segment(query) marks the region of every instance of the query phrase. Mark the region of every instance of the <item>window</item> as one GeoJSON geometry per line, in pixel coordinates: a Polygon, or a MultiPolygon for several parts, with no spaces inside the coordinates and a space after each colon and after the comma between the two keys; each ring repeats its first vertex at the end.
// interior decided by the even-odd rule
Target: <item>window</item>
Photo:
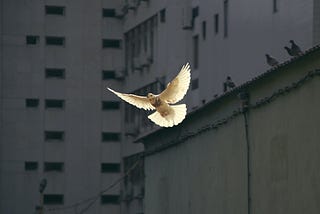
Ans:
{"type": "Polygon", "coordinates": [[[45,77],[47,78],[51,78],[64,79],[65,77],[65,69],[59,68],[46,68],[45,71],[45,77]]]}
{"type": "Polygon", "coordinates": [[[278,11],[278,1],[277,0],[273,0],[273,13],[279,12],[278,11]]]}
{"type": "Polygon", "coordinates": [[[118,163],[102,163],[101,166],[101,172],[104,173],[119,173],[120,171],[120,164],[118,163]]]}
{"type": "Polygon", "coordinates": [[[101,204],[120,204],[120,196],[118,195],[101,195],[101,204]]]}
{"type": "Polygon", "coordinates": [[[166,21],[166,9],[162,9],[160,12],[160,22],[163,23],[166,21]]]}
{"type": "Polygon", "coordinates": [[[26,38],[26,44],[30,45],[34,45],[38,43],[39,43],[39,36],[29,35],[27,35],[26,38]]]}
{"type": "Polygon", "coordinates": [[[193,8],[192,9],[192,19],[195,19],[198,15],[199,17],[199,7],[198,6],[193,8]]]}
{"type": "Polygon", "coordinates": [[[199,87],[199,83],[198,79],[194,79],[193,81],[192,79],[191,86],[192,90],[198,89],[199,87]]]}
{"type": "Polygon", "coordinates": [[[102,135],[102,141],[105,142],[120,141],[121,137],[120,133],[108,132],[103,132],[102,135]]]}
{"type": "Polygon", "coordinates": [[[64,204],[64,195],[60,194],[44,194],[43,199],[43,203],[47,205],[55,205],[64,204]]]}
{"type": "Polygon", "coordinates": [[[26,161],[24,165],[25,171],[34,171],[38,169],[38,163],[36,162],[30,162],[26,161]]]}
{"type": "Polygon", "coordinates": [[[64,131],[45,131],[45,140],[48,141],[52,140],[59,141],[63,141],[64,139],[64,131]]]}
{"type": "Polygon", "coordinates": [[[48,15],[65,15],[65,7],[61,6],[45,6],[45,13],[48,15]]]}
{"type": "Polygon", "coordinates": [[[202,35],[204,41],[206,38],[206,21],[203,21],[202,24],[202,35]]]}
{"type": "Polygon", "coordinates": [[[103,39],[103,48],[121,48],[121,40],[115,39],[103,39]]]}
{"type": "Polygon", "coordinates": [[[199,44],[198,44],[199,42],[198,35],[197,35],[193,37],[193,65],[196,70],[198,68],[199,50],[199,44]]]}
{"type": "Polygon", "coordinates": [[[54,171],[62,172],[64,169],[64,163],[60,162],[45,162],[44,165],[44,170],[45,172],[54,171]]]}
{"type": "Polygon", "coordinates": [[[114,9],[110,9],[104,8],[103,7],[102,12],[103,17],[115,17],[116,15],[116,10],[114,9]]]}
{"type": "Polygon", "coordinates": [[[224,0],[224,36],[225,38],[228,37],[228,0],[224,0]]]}
{"type": "Polygon", "coordinates": [[[45,102],[45,108],[56,108],[60,109],[64,108],[64,100],[56,99],[46,99],[45,102]]]}
{"type": "Polygon", "coordinates": [[[65,38],[63,37],[51,36],[47,36],[46,39],[46,45],[62,46],[66,45],[65,44],[65,38]]]}
{"type": "Polygon", "coordinates": [[[114,79],[116,78],[116,74],[114,70],[103,70],[102,73],[102,78],[103,80],[114,79]]]}
{"type": "Polygon", "coordinates": [[[215,34],[218,34],[219,30],[219,14],[215,14],[214,17],[214,30],[215,34]]]}
{"type": "Polygon", "coordinates": [[[120,102],[116,101],[103,101],[102,104],[102,109],[105,110],[116,110],[120,109],[120,102]]]}
{"type": "Polygon", "coordinates": [[[35,99],[29,98],[30,99],[26,99],[25,102],[26,107],[35,108],[39,106],[39,99],[35,99]]]}

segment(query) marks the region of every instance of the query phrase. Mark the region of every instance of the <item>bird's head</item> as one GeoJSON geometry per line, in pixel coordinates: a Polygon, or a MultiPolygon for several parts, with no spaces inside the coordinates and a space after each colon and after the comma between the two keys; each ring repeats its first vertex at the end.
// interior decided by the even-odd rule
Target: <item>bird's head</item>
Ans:
{"type": "Polygon", "coordinates": [[[227,80],[231,80],[231,77],[229,76],[227,76],[227,80]]]}
{"type": "Polygon", "coordinates": [[[294,44],[294,41],[292,40],[288,41],[292,44],[294,44]]]}
{"type": "Polygon", "coordinates": [[[269,54],[265,54],[265,55],[268,59],[270,56],[269,54]]]}
{"type": "Polygon", "coordinates": [[[151,93],[148,93],[147,96],[148,99],[156,97],[155,96],[155,95],[151,93]]]}

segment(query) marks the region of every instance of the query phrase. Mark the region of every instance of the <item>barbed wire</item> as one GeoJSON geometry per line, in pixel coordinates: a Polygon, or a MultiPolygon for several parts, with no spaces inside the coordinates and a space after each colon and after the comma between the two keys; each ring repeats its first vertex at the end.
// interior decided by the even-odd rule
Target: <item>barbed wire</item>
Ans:
{"type": "Polygon", "coordinates": [[[79,212],[81,214],[87,211],[97,200],[102,194],[108,191],[117,185],[125,179],[139,164],[143,157],[143,155],[139,156],[137,161],[125,172],[126,173],[114,182],[104,189],[100,191],[100,192],[93,196],[74,203],[70,205],[66,206],[49,208],[45,208],[45,211],[48,212],[53,212],[65,210],[74,209],[76,213],[79,207],[80,206],[89,203],[88,205],[79,212]]]}
{"type": "Polygon", "coordinates": [[[270,95],[258,100],[253,104],[249,104],[245,107],[240,107],[234,110],[230,115],[223,118],[219,119],[212,123],[204,126],[193,132],[187,132],[180,136],[170,141],[152,149],[148,151],[145,151],[145,157],[150,155],[167,149],[171,147],[175,146],[188,140],[200,134],[204,133],[208,131],[217,129],[223,125],[228,123],[235,118],[242,114],[246,111],[250,109],[255,109],[261,107],[270,103],[277,99],[279,97],[285,95],[302,86],[308,81],[312,79],[316,76],[320,76],[320,69],[316,69],[309,72],[307,74],[297,81],[292,83],[289,85],[279,89],[270,95]]]}

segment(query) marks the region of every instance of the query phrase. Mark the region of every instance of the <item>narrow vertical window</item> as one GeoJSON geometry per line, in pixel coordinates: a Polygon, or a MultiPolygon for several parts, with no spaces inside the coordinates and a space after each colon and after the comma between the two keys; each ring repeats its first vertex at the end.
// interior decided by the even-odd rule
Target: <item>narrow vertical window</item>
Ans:
{"type": "Polygon", "coordinates": [[[277,0],[273,0],[273,13],[279,12],[278,11],[278,1],[277,0]]]}
{"type": "Polygon", "coordinates": [[[214,17],[214,30],[215,34],[218,34],[219,30],[219,14],[215,14],[214,17]]]}
{"type": "Polygon", "coordinates": [[[163,8],[160,12],[160,22],[163,23],[166,21],[166,10],[164,9],[163,8]]]}
{"type": "Polygon", "coordinates": [[[202,24],[202,35],[204,41],[206,38],[206,21],[203,21],[202,24]]]}
{"type": "Polygon", "coordinates": [[[197,35],[193,37],[193,64],[195,69],[199,68],[198,67],[198,63],[200,62],[198,62],[199,56],[198,58],[199,52],[199,42],[198,35],[197,35]]]}
{"type": "Polygon", "coordinates": [[[225,38],[228,37],[228,0],[224,0],[224,36],[225,38]]]}
{"type": "Polygon", "coordinates": [[[198,79],[194,79],[193,81],[192,79],[191,85],[191,89],[194,90],[198,89],[199,87],[199,80],[198,79]]]}

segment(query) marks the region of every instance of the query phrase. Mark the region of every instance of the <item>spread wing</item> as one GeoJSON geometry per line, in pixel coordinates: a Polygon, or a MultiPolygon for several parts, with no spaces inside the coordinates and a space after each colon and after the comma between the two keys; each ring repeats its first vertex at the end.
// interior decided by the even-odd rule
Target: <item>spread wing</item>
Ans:
{"type": "Polygon", "coordinates": [[[125,101],[139,108],[141,108],[147,110],[151,110],[155,109],[150,103],[147,97],[135,95],[133,94],[128,94],[117,92],[109,88],[107,88],[108,90],[112,92],[119,97],[125,101]]]}
{"type": "Polygon", "coordinates": [[[165,100],[168,104],[173,104],[183,99],[183,98],[187,92],[188,89],[190,84],[190,75],[191,77],[190,70],[190,66],[188,62],[187,64],[182,67],[178,75],[168,84],[166,89],[159,95],[161,99],[165,100]]]}

